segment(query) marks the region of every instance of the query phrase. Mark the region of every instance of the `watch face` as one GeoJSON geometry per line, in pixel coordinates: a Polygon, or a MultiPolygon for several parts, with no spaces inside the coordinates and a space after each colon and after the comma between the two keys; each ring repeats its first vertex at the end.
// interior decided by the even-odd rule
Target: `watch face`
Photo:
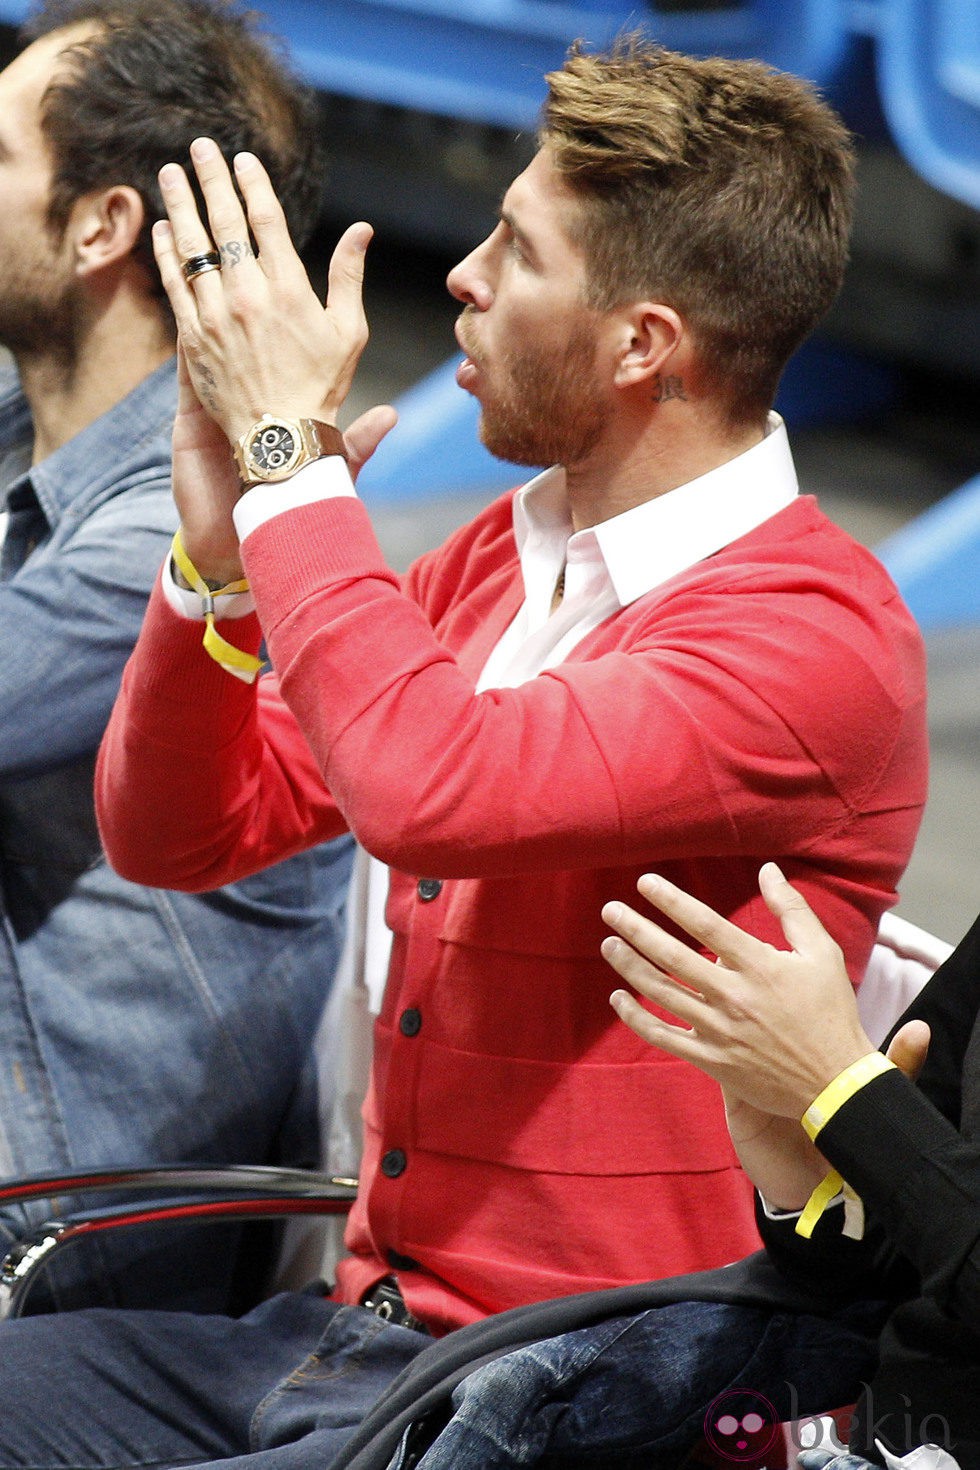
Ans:
{"type": "Polygon", "coordinates": [[[296,458],[301,447],[294,430],[285,423],[273,422],[265,425],[253,435],[248,444],[248,455],[256,471],[267,476],[276,474],[288,469],[296,458]]]}

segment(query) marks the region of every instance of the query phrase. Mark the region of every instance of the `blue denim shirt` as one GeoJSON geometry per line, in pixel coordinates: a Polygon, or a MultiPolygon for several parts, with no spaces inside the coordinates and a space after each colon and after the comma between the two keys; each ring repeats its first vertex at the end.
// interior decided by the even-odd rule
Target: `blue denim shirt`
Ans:
{"type": "MultiPolygon", "coordinates": [[[[317,1099],[311,1043],[337,960],[352,845],[346,837],[215,893],[194,896],[143,888],[120,879],[107,865],[98,840],[92,796],[94,756],[177,518],[170,491],[170,433],[177,396],[172,358],[116,406],[32,469],[32,422],[14,370],[0,368],[0,507],[10,511],[0,573],[0,1176],[100,1164],[175,1161],[312,1162],[318,1154],[317,1099]]],[[[221,1307],[231,1259],[227,1236],[181,1229],[168,1237],[143,1231],[109,1251],[65,1252],[58,1283],[62,1305],[84,1300],[221,1307]]],[[[0,1213],[0,1239],[22,1232],[23,1215],[0,1213]]]]}

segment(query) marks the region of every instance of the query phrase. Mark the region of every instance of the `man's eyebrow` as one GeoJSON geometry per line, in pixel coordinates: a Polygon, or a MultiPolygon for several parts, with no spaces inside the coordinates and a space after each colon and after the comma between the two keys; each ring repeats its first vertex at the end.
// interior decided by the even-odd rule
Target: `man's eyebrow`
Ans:
{"type": "Polygon", "coordinates": [[[502,207],[499,212],[500,218],[523,249],[529,254],[535,255],[533,244],[528,237],[516,222],[511,212],[502,207]]]}

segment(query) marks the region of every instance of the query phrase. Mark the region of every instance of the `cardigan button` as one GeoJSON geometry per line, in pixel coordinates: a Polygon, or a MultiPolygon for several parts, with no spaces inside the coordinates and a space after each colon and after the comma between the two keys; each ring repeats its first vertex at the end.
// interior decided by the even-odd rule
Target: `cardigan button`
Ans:
{"type": "Polygon", "coordinates": [[[434,878],[422,878],[418,881],[417,888],[419,899],[423,902],[431,902],[438,896],[442,889],[442,881],[434,878]]]}
{"type": "Polygon", "coordinates": [[[399,1020],[399,1029],[404,1036],[410,1038],[417,1036],[421,1028],[422,1022],[422,1016],[419,1009],[412,1007],[403,1011],[399,1020]]]}
{"type": "Polygon", "coordinates": [[[381,1171],[388,1179],[394,1179],[398,1177],[404,1172],[407,1165],[406,1153],[400,1149],[393,1149],[386,1152],[381,1159],[381,1171]]]}

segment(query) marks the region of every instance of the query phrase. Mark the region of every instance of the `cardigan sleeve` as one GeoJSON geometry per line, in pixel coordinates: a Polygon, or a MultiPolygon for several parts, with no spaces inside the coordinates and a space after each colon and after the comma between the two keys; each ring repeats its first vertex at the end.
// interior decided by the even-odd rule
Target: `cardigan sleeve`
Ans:
{"type": "MultiPolygon", "coordinates": [[[[251,686],[224,671],[202,648],[202,623],[181,618],[168,606],[158,578],[149,602],[140,637],[124,671],[121,688],[99,750],[95,780],[96,807],[103,847],[113,868],[131,881],[183,891],[220,887],[342,833],[347,826],[322,782],[311,752],[278,693],[274,676],[267,675],[251,686]],[[246,816],[262,792],[268,795],[262,823],[246,816]]],[[[223,632],[246,652],[257,653],[262,639],[255,615],[223,624],[223,632]]]]}
{"type": "Polygon", "coordinates": [[[326,783],[362,845],[395,868],[453,878],[734,855],[804,853],[858,813],[881,812],[888,827],[916,827],[924,788],[923,686],[919,637],[893,589],[867,572],[864,564],[797,567],[805,548],[789,538],[756,569],[746,548],[733,547],[694,575],[651,593],[585,638],[562,663],[515,688],[475,690],[477,668],[462,666],[467,617],[485,623],[488,606],[465,558],[442,557],[441,572],[459,575],[458,597],[448,613],[403,593],[382,562],[362,505],[335,501],[278,516],[247,538],[242,549],[283,694],[309,742],[326,783]]]}
{"type": "MultiPolygon", "coordinates": [[[[516,688],[475,691],[477,673],[462,656],[468,626],[493,626],[515,581],[512,563],[505,574],[471,531],[458,536],[401,582],[385,564],[362,504],[346,498],[284,512],[246,537],[242,551],[287,712],[266,684],[257,695],[207,664],[193,634],[175,633],[156,599],[103,748],[99,789],[104,836],[111,859],[129,876],[171,887],[213,886],[347,826],[371,853],[399,870],[462,878],[748,855],[828,859],[820,841],[855,818],[882,820],[862,859],[887,886],[906,862],[925,796],[924,687],[920,639],[878,564],[798,568],[801,547],[791,538],[747,567],[744,548],[714,558],[697,587],[654,594],[588,636],[564,663],[516,688]],[[158,839],[152,852],[133,853],[135,829],[144,845],[148,810],[158,839]],[[175,761],[185,772],[179,791],[172,790],[175,761]]],[[[259,639],[255,628],[229,635],[259,639]]]]}

